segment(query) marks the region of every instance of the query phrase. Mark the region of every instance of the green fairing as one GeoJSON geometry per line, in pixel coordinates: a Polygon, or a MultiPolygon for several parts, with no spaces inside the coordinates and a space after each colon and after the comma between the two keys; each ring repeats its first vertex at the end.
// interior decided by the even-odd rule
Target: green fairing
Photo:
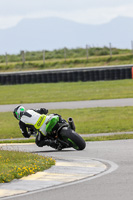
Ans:
{"type": "Polygon", "coordinates": [[[59,117],[57,116],[53,116],[53,117],[48,123],[47,125],[46,123],[46,132],[49,133],[51,132],[53,128],[59,120],[59,117]]]}

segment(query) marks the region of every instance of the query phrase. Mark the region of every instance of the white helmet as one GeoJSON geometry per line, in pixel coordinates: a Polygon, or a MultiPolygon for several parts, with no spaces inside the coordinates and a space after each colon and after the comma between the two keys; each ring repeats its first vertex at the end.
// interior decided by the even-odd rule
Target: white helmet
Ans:
{"type": "Polygon", "coordinates": [[[21,118],[21,117],[25,111],[25,108],[22,106],[21,105],[17,106],[14,110],[13,113],[16,119],[17,118],[19,121],[21,118]]]}

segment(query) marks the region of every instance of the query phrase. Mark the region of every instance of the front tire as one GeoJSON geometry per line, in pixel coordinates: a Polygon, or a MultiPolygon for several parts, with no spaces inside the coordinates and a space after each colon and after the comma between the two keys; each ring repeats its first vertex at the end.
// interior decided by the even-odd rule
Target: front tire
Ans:
{"type": "Polygon", "coordinates": [[[70,144],[70,147],[72,147],[77,150],[83,150],[86,146],[86,144],[82,137],[79,135],[73,130],[67,127],[63,127],[60,132],[59,135],[61,138],[62,139],[66,142],[70,144]]]}

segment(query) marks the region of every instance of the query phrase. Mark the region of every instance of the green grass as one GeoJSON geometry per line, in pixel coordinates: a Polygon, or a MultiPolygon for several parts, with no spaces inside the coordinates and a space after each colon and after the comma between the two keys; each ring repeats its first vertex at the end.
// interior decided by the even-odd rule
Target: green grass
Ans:
{"type": "Polygon", "coordinates": [[[133,62],[133,57],[131,53],[130,55],[114,56],[110,57],[110,56],[89,57],[89,59],[83,58],[68,59],[65,61],[62,59],[46,61],[44,65],[42,61],[32,61],[28,62],[28,61],[24,64],[20,62],[16,63],[8,63],[8,65],[3,64],[0,64],[0,71],[3,72],[10,72],[19,71],[38,70],[46,70],[55,69],[72,68],[76,68],[89,67],[104,66],[119,65],[123,65],[132,64],[133,62]]]}
{"type": "Polygon", "coordinates": [[[66,60],[64,57],[64,49],[62,49],[51,51],[45,51],[45,64],[43,64],[43,55],[42,51],[34,52],[25,52],[25,57],[26,61],[23,65],[22,61],[22,57],[20,54],[16,55],[8,55],[8,65],[5,64],[5,57],[4,55],[0,55],[0,71],[18,71],[22,70],[49,69],[68,68],[98,66],[116,65],[125,64],[132,64],[133,62],[133,58],[131,50],[127,49],[119,49],[113,48],[112,51],[112,57],[110,57],[110,49],[107,47],[99,48],[101,47],[97,47],[93,48],[89,48],[88,52],[89,54],[89,59],[87,59],[86,53],[86,49],[81,48],[73,49],[66,49],[66,60]]]}
{"type": "Polygon", "coordinates": [[[20,134],[20,130],[18,125],[18,121],[16,121],[16,120],[11,112],[6,112],[8,113],[0,113],[0,128],[1,126],[0,131],[0,139],[4,139],[9,138],[9,139],[14,138],[21,137],[20,134]]]}
{"type": "Polygon", "coordinates": [[[41,156],[29,153],[20,152],[12,151],[8,151],[0,150],[0,183],[10,182],[11,180],[16,179],[22,178],[23,176],[27,176],[31,174],[33,174],[39,171],[42,171],[49,168],[50,167],[55,164],[55,160],[54,160],[51,158],[41,156]]]}
{"type": "Polygon", "coordinates": [[[69,117],[71,117],[74,119],[76,127],[76,131],[81,134],[85,134],[102,133],[121,132],[132,131],[133,129],[133,107],[112,107],[110,108],[87,108],[83,109],[65,110],[53,110],[53,112],[56,112],[60,114],[66,119],[69,117]]]}
{"type": "MultiPolygon", "coordinates": [[[[91,136],[91,135],[90,133],[89,137],[83,137],[83,138],[86,142],[89,141],[100,141],[115,140],[122,140],[133,139],[133,134],[131,133],[132,134],[128,134],[125,132],[126,133],[116,134],[116,133],[112,135],[101,136],[99,133],[99,136],[91,136]]],[[[16,139],[14,140],[6,140],[0,141],[0,144],[7,144],[12,143],[10,144],[16,143],[14,144],[18,143],[16,144],[21,143],[34,143],[35,141],[35,139],[31,139],[23,140],[24,139],[20,140],[16,139]]]]}
{"type": "Polygon", "coordinates": [[[114,134],[116,135],[109,136],[105,136],[91,137],[84,137],[84,140],[87,141],[100,141],[115,140],[122,140],[133,139],[133,134],[119,134],[121,135],[114,134]]]}
{"type": "MultiPolygon", "coordinates": [[[[77,58],[81,57],[82,58],[86,58],[86,48],[82,48],[70,49],[66,48],[66,58],[77,58]]],[[[64,59],[64,48],[62,49],[58,49],[51,51],[45,50],[45,59],[47,60],[64,59]]],[[[90,47],[88,50],[89,56],[101,56],[110,55],[110,49],[107,47],[102,47],[104,48],[98,47],[90,47]]],[[[43,60],[43,52],[41,51],[25,51],[25,60],[28,61],[38,61],[43,60]]],[[[8,54],[8,62],[22,62],[22,55],[20,54],[8,54]]],[[[132,53],[130,49],[122,49],[112,48],[112,53],[113,55],[130,54],[132,53]]],[[[0,55],[0,63],[5,63],[5,55],[0,55]]]]}
{"type": "Polygon", "coordinates": [[[13,138],[9,139],[4,139],[0,140],[0,144],[8,144],[9,143],[13,144],[16,143],[14,144],[19,143],[35,143],[35,138],[33,137],[30,138],[32,139],[25,138],[27,139],[18,139],[20,138],[16,139],[18,138],[14,139],[13,138]]]}
{"type": "MultiPolygon", "coordinates": [[[[72,117],[74,120],[76,127],[76,131],[80,134],[104,133],[117,132],[123,132],[132,131],[133,129],[133,107],[114,107],[109,108],[96,108],[76,109],[70,110],[72,109],[60,110],[50,110],[49,113],[56,113],[61,114],[63,118],[67,120],[68,117],[72,117]]],[[[20,138],[22,135],[18,125],[18,121],[14,118],[12,113],[10,112],[6,112],[8,113],[0,113],[0,139],[20,138]],[[8,124],[7,122],[8,119],[8,124]]]]}
{"type": "Polygon", "coordinates": [[[57,102],[68,101],[89,100],[105,99],[126,98],[133,98],[133,80],[127,80],[106,81],[88,82],[83,82],[61,83],[63,82],[57,83],[48,83],[34,84],[12,85],[0,86],[0,104],[19,104],[28,103],[49,102],[57,102]]]}

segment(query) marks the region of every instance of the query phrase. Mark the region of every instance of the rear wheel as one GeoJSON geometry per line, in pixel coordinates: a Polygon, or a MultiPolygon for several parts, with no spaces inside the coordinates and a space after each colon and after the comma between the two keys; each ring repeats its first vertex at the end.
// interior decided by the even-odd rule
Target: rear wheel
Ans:
{"type": "Polygon", "coordinates": [[[70,147],[72,147],[77,150],[83,150],[86,146],[86,144],[82,137],[79,135],[73,130],[67,127],[63,127],[60,132],[59,135],[63,141],[67,142],[68,144],[69,142],[70,147]]]}

